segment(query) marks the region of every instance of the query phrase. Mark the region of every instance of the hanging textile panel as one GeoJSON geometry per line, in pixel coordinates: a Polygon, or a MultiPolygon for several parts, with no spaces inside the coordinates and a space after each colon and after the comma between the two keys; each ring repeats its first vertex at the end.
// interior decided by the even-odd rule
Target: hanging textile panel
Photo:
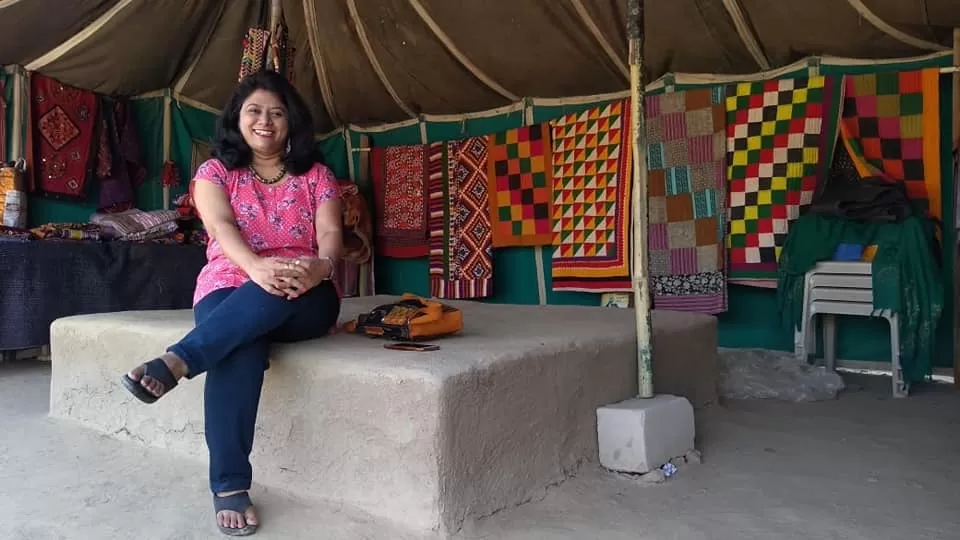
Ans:
{"type": "Polygon", "coordinates": [[[810,204],[819,181],[825,177],[836,138],[835,129],[839,106],[839,86],[832,77],[797,78],[728,85],[726,99],[727,125],[729,225],[727,239],[729,264],[728,279],[776,279],[777,262],[791,222],[799,216],[801,208],[810,204]]]}
{"type": "Polygon", "coordinates": [[[552,195],[550,128],[546,123],[534,126],[528,126],[488,135],[488,168],[489,212],[493,230],[493,247],[532,246],[548,245],[552,243],[551,221],[552,195]]]}
{"type": "Polygon", "coordinates": [[[725,272],[726,154],[726,115],[723,86],[649,96],[646,100],[646,127],[648,143],[649,247],[650,286],[655,308],[716,314],[727,310],[727,288],[725,272]]]}
{"type": "Polygon", "coordinates": [[[271,32],[262,28],[249,28],[242,42],[242,51],[238,79],[241,80],[248,76],[263,70],[265,66],[267,49],[270,45],[271,32]]]}
{"type": "Polygon", "coordinates": [[[32,165],[35,177],[35,183],[41,194],[53,198],[79,201],[85,198],[96,160],[94,144],[100,127],[97,95],[91,92],[71,87],[34,72],[31,76],[31,130],[33,154],[32,165]]]}
{"type": "Polygon", "coordinates": [[[102,97],[100,102],[102,131],[98,152],[97,178],[100,182],[98,209],[113,211],[126,210],[134,206],[136,189],[143,183],[146,175],[146,169],[143,162],[136,122],[130,103],[127,99],[102,97]]]}
{"type": "Polygon", "coordinates": [[[589,109],[581,113],[567,115],[553,123],[553,228],[552,289],[558,291],[611,292],[632,290],[628,258],[629,248],[629,207],[632,173],[632,163],[628,101],[622,100],[589,109]]]}
{"type": "Polygon", "coordinates": [[[942,220],[940,153],[939,68],[931,68],[917,71],[893,72],[847,76],[845,82],[841,129],[842,139],[861,177],[879,176],[904,183],[909,197],[934,217],[942,220]]]}
{"type": "Polygon", "coordinates": [[[425,145],[405,145],[371,149],[371,175],[375,192],[376,222],[376,250],[379,255],[398,258],[414,258],[427,256],[429,252],[427,240],[427,206],[425,188],[427,171],[425,145]]]}
{"type": "Polygon", "coordinates": [[[430,294],[436,298],[451,299],[481,298],[492,294],[493,274],[493,237],[489,212],[488,171],[488,137],[473,137],[465,139],[430,144],[428,153],[429,247],[430,294]]]}

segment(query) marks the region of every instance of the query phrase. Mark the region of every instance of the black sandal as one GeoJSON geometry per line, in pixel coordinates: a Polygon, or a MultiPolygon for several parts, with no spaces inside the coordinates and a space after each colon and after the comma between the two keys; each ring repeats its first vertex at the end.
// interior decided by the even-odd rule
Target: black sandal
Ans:
{"type": "MultiPolygon", "coordinates": [[[[214,501],[215,517],[222,511],[232,511],[244,515],[244,521],[246,521],[246,511],[253,505],[248,492],[245,491],[224,497],[217,496],[215,493],[213,497],[214,501]]],[[[245,527],[240,529],[224,527],[218,521],[217,525],[221,533],[230,536],[248,536],[254,534],[259,526],[247,523],[245,527]]]]}
{"type": "MultiPolygon", "coordinates": [[[[163,386],[164,390],[160,397],[167,394],[177,386],[177,381],[173,374],[162,359],[157,358],[143,364],[145,368],[141,378],[149,376],[160,382],[163,386]]],[[[139,380],[132,379],[128,374],[123,374],[121,381],[125,388],[144,403],[152,404],[159,398],[146,389],[139,380]]]]}

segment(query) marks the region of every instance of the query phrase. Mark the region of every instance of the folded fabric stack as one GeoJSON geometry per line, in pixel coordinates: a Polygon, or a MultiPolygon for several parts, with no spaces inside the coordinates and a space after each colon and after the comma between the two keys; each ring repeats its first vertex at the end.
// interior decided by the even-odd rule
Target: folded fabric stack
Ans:
{"type": "Polygon", "coordinates": [[[91,222],[100,226],[104,235],[108,237],[124,241],[142,241],[154,239],[165,236],[177,231],[178,227],[177,221],[179,213],[173,210],[160,210],[148,212],[136,209],[113,214],[102,214],[98,213],[91,216],[91,222]]]}

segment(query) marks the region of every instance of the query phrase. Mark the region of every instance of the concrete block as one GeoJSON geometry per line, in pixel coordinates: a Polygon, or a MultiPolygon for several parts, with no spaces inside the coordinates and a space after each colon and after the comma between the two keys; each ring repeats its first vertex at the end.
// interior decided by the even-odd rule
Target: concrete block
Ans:
{"type": "Polygon", "coordinates": [[[694,449],[695,428],[693,407],[685,397],[661,394],[649,399],[632,399],[597,408],[597,429],[600,464],[606,468],[622,472],[645,473],[660,467],[674,457],[681,456],[694,449]]]}
{"type": "MultiPolygon", "coordinates": [[[[636,392],[635,325],[633,310],[550,306],[546,307],[449,302],[464,309],[464,335],[436,340],[440,351],[419,353],[384,350],[382,340],[341,334],[319,340],[274,346],[264,384],[252,460],[255,482],[305,499],[335,501],[417,531],[457,531],[463,523],[541,496],[546,487],[566,480],[582,463],[597,460],[596,408],[631,397],[636,392]]],[[[139,403],[119,383],[120,374],[155,356],[193,327],[190,311],[153,311],[87,315],[56,320],[51,327],[52,353],[51,414],[120,438],[205,460],[202,376],[183,383],[152,406],[139,403]]],[[[380,296],[344,300],[343,320],[397,298],[380,296]]]]}

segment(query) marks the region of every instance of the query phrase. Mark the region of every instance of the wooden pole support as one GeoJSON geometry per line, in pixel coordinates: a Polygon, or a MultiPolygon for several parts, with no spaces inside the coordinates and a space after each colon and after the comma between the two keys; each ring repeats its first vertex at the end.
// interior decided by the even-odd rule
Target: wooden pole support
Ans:
{"type": "MultiPolygon", "coordinates": [[[[359,149],[365,152],[360,154],[359,159],[357,177],[355,181],[366,189],[370,183],[370,177],[369,162],[370,138],[367,134],[360,135],[359,145],[359,149]]],[[[374,258],[372,255],[370,261],[362,265],[359,270],[359,279],[358,292],[359,296],[369,296],[374,294],[373,287],[374,274],[373,276],[374,258]]],[[[349,130],[345,130],[345,136],[349,138],[350,134],[349,130]]],[[[352,161],[355,157],[351,154],[348,158],[352,161]]]]}
{"type": "Polygon", "coordinates": [[[638,394],[640,398],[652,398],[654,394],[652,364],[652,330],[651,323],[648,266],[648,197],[647,180],[648,172],[644,109],[643,49],[644,33],[643,0],[628,0],[627,34],[629,41],[629,57],[631,97],[630,101],[631,143],[633,156],[632,200],[632,279],[637,332],[638,376],[638,394]]]}
{"type": "MultiPolygon", "coordinates": [[[[169,89],[164,91],[163,100],[162,133],[162,160],[164,164],[171,160],[172,150],[172,99],[171,92],[169,89]]],[[[165,184],[162,188],[162,207],[165,211],[171,208],[171,187],[165,184]]]]}
{"type": "MultiPolygon", "coordinates": [[[[12,98],[11,102],[12,122],[10,134],[9,149],[10,151],[8,159],[14,161],[27,156],[24,147],[24,123],[26,116],[26,109],[30,104],[28,100],[24,100],[24,96],[29,92],[25,82],[26,77],[24,71],[21,66],[16,66],[13,72],[12,81],[12,98]]],[[[33,174],[32,170],[28,174],[33,174]]],[[[1,118],[0,121],[6,121],[1,118]]]]}

